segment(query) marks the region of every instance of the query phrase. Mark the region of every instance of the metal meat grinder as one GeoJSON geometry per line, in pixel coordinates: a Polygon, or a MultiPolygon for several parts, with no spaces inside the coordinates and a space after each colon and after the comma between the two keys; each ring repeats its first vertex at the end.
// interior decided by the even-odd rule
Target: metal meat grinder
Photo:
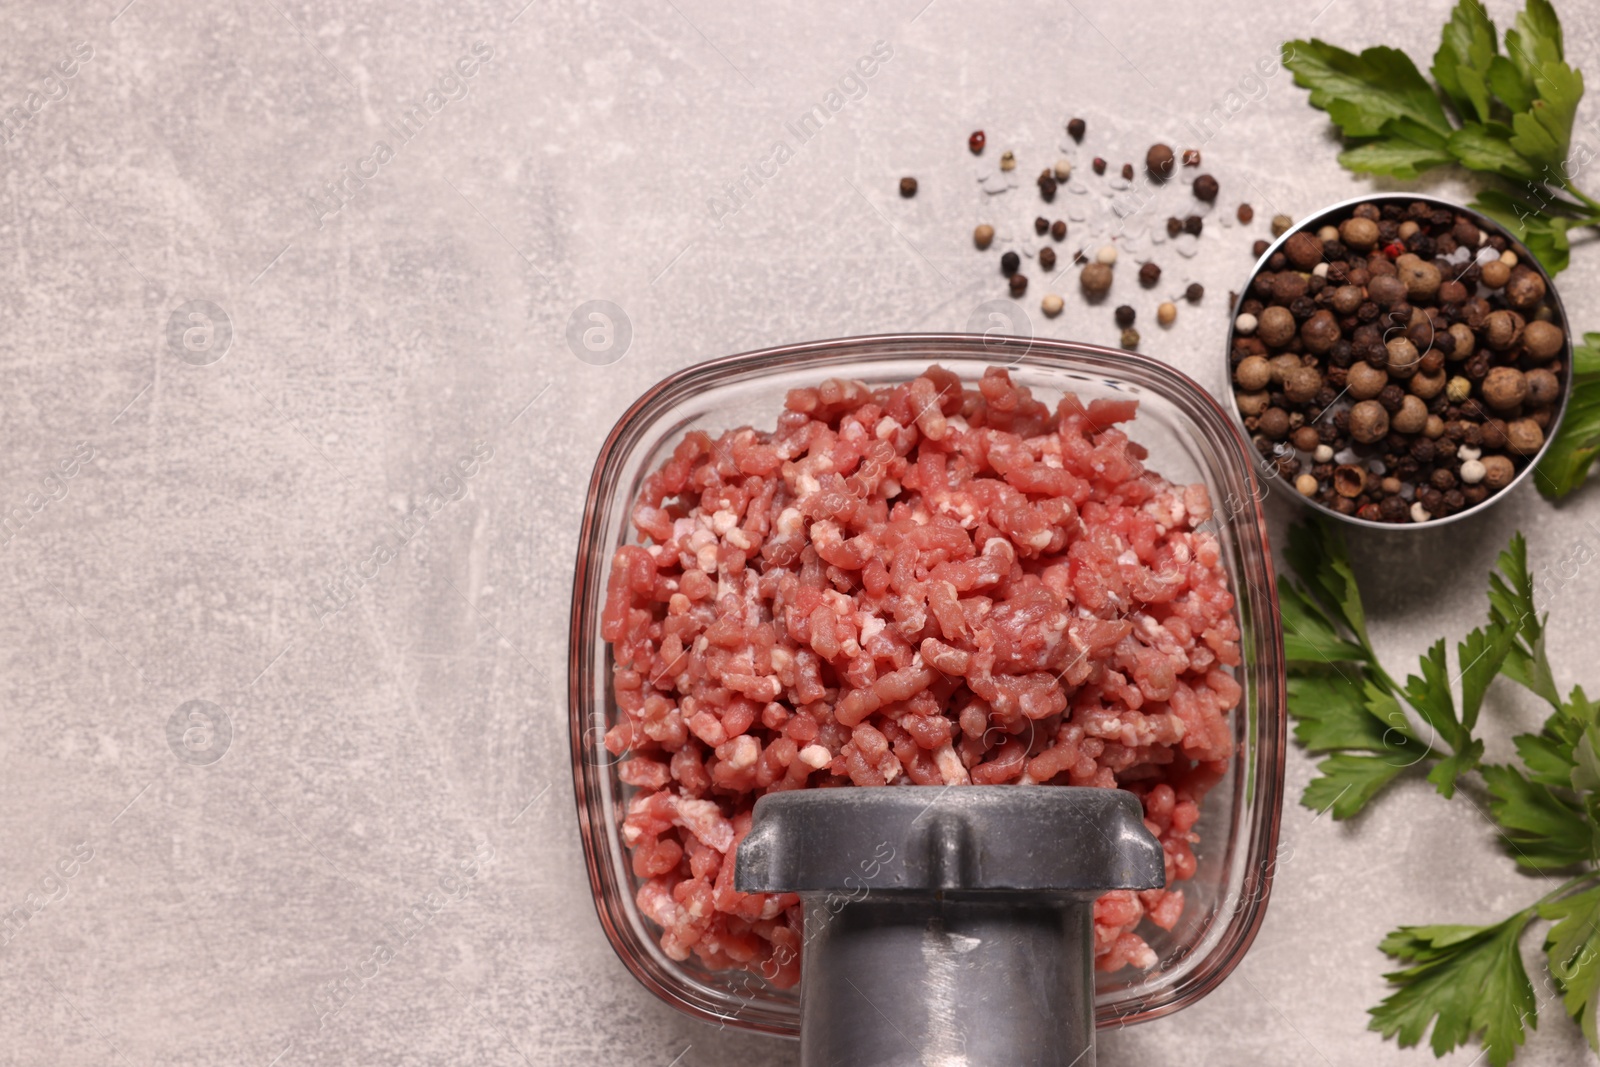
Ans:
{"type": "Polygon", "coordinates": [[[805,921],[801,994],[801,1063],[808,1067],[1091,1067],[1095,1059],[1092,905],[1105,890],[1158,888],[1164,884],[1163,849],[1145,827],[1139,799],[1120,789],[1008,786],[841,788],[793,791],[765,796],[755,804],[753,828],[737,850],[736,887],[743,892],[796,892],[803,900],[805,921]]]}

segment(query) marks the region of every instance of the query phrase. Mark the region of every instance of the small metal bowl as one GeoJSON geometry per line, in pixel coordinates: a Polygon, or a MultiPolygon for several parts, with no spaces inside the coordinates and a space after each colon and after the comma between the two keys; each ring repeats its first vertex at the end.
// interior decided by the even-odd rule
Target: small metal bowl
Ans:
{"type": "MultiPolygon", "coordinates": [[[[1265,269],[1272,256],[1281,250],[1290,237],[1305,230],[1313,232],[1347,214],[1358,204],[1371,203],[1380,206],[1391,203],[1406,206],[1418,201],[1467,216],[1486,234],[1502,236],[1520,261],[1534,268],[1546,283],[1546,300],[1555,315],[1553,320],[1566,334],[1564,346],[1553,362],[1560,362],[1563,391],[1539,452],[1519,470],[1510,483],[1478,504],[1449,515],[1420,522],[1394,523],[1368,520],[1340,513],[1302,494],[1291,485],[1280,487],[1300,504],[1339,521],[1363,527],[1391,530],[1395,529],[1435,527],[1481,513],[1509,495],[1533,471],[1550,446],[1566,412],[1571,386],[1572,337],[1564,307],[1552,279],[1541,263],[1502,224],[1466,206],[1437,197],[1408,193],[1376,193],[1344,200],[1315,212],[1277,238],[1256,262],[1239,291],[1233,309],[1223,361],[1228,401],[1225,406],[1244,427],[1233,384],[1232,353],[1237,330],[1234,324],[1257,276],[1265,269]]],[[[1282,481],[1272,461],[1253,448],[1263,484],[1282,481]]],[[[1250,431],[1245,430],[1246,438],[1254,440],[1250,431]]]]}

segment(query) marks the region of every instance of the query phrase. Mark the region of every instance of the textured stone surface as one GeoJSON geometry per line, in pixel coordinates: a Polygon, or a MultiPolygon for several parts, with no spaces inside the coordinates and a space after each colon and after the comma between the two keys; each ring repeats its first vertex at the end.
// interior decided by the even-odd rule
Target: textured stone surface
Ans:
{"type": "MultiPolygon", "coordinates": [[[[3,506],[28,515],[0,552],[0,907],[26,909],[0,953],[0,1062],[70,1064],[538,1063],[722,1065],[795,1062],[794,1045],[700,1026],[654,999],[615,961],[593,916],[573,813],[563,694],[569,578],[585,478],[607,427],[651,381],[704,357],[790,341],[890,330],[964,329],[981,301],[1005,295],[991,257],[1009,240],[1032,252],[1033,175],[1056,157],[1069,113],[1091,130],[1051,211],[1085,236],[1106,213],[1087,159],[1137,160],[1157,134],[1177,147],[1233,87],[1251,97],[1203,147],[1224,192],[1201,240],[1151,244],[1167,209],[1133,211],[1114,301],[1136,304],[1145,350],[1220,388],[1226,298],[1274,210],[1297,215],[1369,187],[1337,169],[1328,128],[1284,74],[1248,81],[1279,40],[1313,32],[1349,44],[1376,43],[1373,12],[1353,0],[1272,5],[982,5],[956,0],[734,8],[694,0],[615,5],[284,0],[13,3],[0,47],[0,108],[40,106],[4,145],[0,203],[3,506]],[[623,308],[632,342],[616,363],[586,364],[567,345],[569,316],[589,299],[623,308]],[[805,144],[785,130],[883,39],[894,51],[863,90],[805,144]],[[475,74],[407,140],[395,127],[477,45],[475,74]],[[781,138],[793,153],[736,213],[708,205],[747,165],[767,167],[781,138]],[[388,960],[373,958],[374,943],[430,890],[448,902],[388,960]],[[232,335],[194,333],[170,342],[169,318],[197,299],[223,309],[232,335]],[[390,561],[365,565],[402,511],[421,504],[431,517],[390,561]],[[1168,332],[1152,324],[1156,302],[1196,278],[1209,294],[1168,332]],[[358,595],[319,621],[321,589],[348,569],[366,572],[358,595]],[[1134,287],[1131,264],[1151,251],[1166,270],[1155,292],[1134,287]],[[372,175],[342,206],[325,189],[345,172],[372,175]],[[81,444],[94,454],[69,481],[45,481],[81,444]],[[1220,224],[1242,198],[1258,212],[1249,234],[1220,224]],[[1020,157],[1012,191],[990,169],[1006,147],[1020,157]],[[1002,230],[988,257],[969,244],[979,220],[1002,230]],[[329,984],[351,975],[354,995],[335,1013],[329,984]],[[975,126],[990,133],[982,162],[962,147],[975,126]],[[44,81],[81,44],[71,80],[44,81]],[[896,194],[904,173],[922,182],[913,201],[896,194]]],[[[1292,752],[1278,887],[1257,945],[1230,982],[1184,1014],[1104,1037],[1102,1063],[1423,1063],[1364,1030],[1364,1010],[1383,994],[1375,940],[1395,923],[1496,918],[1537,892],[1500,857],[1477,795],[1447,803],[1413,780],[1348,826],[1296,806],[1312,761],[1292,752]]],[[[1594,493],[1553,509],[1524,486],[1486,519],[1416,536],[1356,539],[1380,643],[1396,665],[1480,619],[1484,573],[1512,530],[1528,531],[1535,568],[1556,567],[1581,539],[1600,545],[1594,493]]],[[[1600,577],[1588,567],[1553,588],[1551,650],[1561,682],[1591,681],[1600,577]]],[[[1110,307],[1088,309],[1070,287],[1059,319],[1031,313],[1048,287],[1036,271],[1025,307],[1040,334],[1114,344],[1110,307]]],[[[1444,3],[1385,7],[1383,41],[1431,54],[1444,3]]],[[[1552,1004],[1519,1063],[1581,1063],[1581,1039],[1552,1004]]],[[[1579,323],[1600,324],[1600,258],[1581,248],[1562,288],[1579,323]]],[[[1583,67],[1600,67],[1600,29],[1591,10],[1567,3],[1568,51],[1583,67]]],[[[1491,759],[1536,708],[1498,689],[1487,713],[1491,759]]],[[[1578,137],[1600,142],[1586,101],[1578,137]]]]}

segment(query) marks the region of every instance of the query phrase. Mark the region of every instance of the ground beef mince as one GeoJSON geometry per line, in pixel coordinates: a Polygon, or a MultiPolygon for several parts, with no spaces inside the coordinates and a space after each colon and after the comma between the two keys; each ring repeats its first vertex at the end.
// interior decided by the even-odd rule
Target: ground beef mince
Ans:
{"type": "Polygon", "coordinates": [[[996,367],[972,388],[936,365],[906,384],[877,388],[834,378],[790,393],[775,431],[690,432],[644,484],[632,516],[643,543],[620,547],[612,563],[602,628],[614,655],[618,720],[604,739],[632,793],[624,825],[642,912],[660,926],[663,951],[716,968],[747,968],[786,988],[798,980],[803,924],[794,894],[740,894],[733,887],[735,846],[749,829],[754,801],[766,792],[809,787],[1037,783],[1129,789],[1142,798],[1148,825],[1164,846],[1169,889],[1105,894],[1094,907],[1097,967],[1153,966],[1155,954],[1134,930],[1143,919],[1170,930],[1182,913],[1200,799],[1224,774],[1234,741],[1227,713],[1238,703],[1239,628],[1216,536],[1201,529],[1213,510],[1203,485],[1175,486],[1142,466],[1147,454],[1120,426],[1135,418],[1136,401],[1063,398],[1052,410],[996,367]]]}

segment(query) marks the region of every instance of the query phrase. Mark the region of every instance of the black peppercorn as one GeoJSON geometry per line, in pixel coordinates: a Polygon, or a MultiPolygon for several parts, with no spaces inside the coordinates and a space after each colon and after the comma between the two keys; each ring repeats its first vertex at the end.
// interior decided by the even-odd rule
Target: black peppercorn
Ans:
{"type": "Polygon", "coordinates": [[[1405,391],[1396,384],[1391,383],[1385,386],[1380,392],[1378,398],[1379,402],[1391,415],[1399,411],[1404,402],[1405,391]]]}
{"type": "Polygon", "coordinates": [[[1115,321],[1118,326],[1125,329],[1132,326],[1135,320],[1136,314],[1133,308],[1127,305],[1123,305],[1116,308],[1114,314],[1115,321]]]}
{"type": "Polygon", "coordinates": [[[1131,181],[1134,176],[1134,169],[1132,163],[1124,163],[1120,172],[1123,179],[1131,181]]]}
{"type": "Polygon", "coordinates": [[[1202,300],[1204,293],[1204,287],[1199,283],[1191,283],[1186,287],[1185,294],[1186,300],[1192,304],[1197,304],[1202,300]]]}
{"type": "Polygon", "coordinates": [[[1264,239],[1258,239],[1253,243],[1252,250],[1252,254],[1257,257],[1263,256],[1270,246],[1270,242],[1264,239]]]}
{"type": "Polygon", "coordinates": [[[1020,273],[1010,275],[1009,284],[1012,296],[1020,296],[1026,291],[1028,283],[1027,277],[1020,273]]]}
{"type": "Polygon", "coordinates": [[[1001,270],[1002,274],[1008,277],[1015,275],[1020,268],[1020,257],[1016,251],[1006,251],[1001,258],[1001,270]]]}
{"type": "Polygon", "coordinates": [[[1097,175],[1103,175],[1107,165],[1105,160],[1100,157],[1095,157],[1092,161],[1091,167],[1097,175]]]}
{"type": "Polygon", "coordinates": [[[1159,281],[1161,274],[1161,267],[1152,261],[1143,264],[1139,271],[1139,279],[1142,286],[1146,288],[1152,287],[1159,281]]]}
{"type": "Polygon", "coordinates": [[[1397,495],[1386,497],[1380,505],[1380,511],[1384,520],[1390,522],[1405,522],[1409,517],[1409,509],[1403,497],[1397,495]]]}
{"type": "Polygon", "coordinates": [[[1053,175],[1047,172],[1040,176],[1038,183],[1042,199],[1046,202],[1053,202],[1057,191],[1057,182],[1053,175]]]}
{"type": "Polygon", "coordinates": [[[910,198],[916,195],[918,188],[918,183],[916,178],[907,176],[901,179],[899,185],[899,190],[902,197],[906,198],[910,198]]]}
{"type": "Polygon", "coordinates": [[[1203,174],[1196,177],[1192,187],[1193,195],[1198,199],[1205,202],[1214,202],[1219,192],[1219,185],[1215,178],[1208,174],[1203,174]]]}
{"type": "Polygon", "coordinates": [[[1183,231],[1183,221],[1175,217],[1169,217],[1166,221],[1166,230],[1169,237],[1175,237],[1183,231]]]}
{"type": "Polygon", "coordinates": [[[1034,227],[1036,234],[1043,235],[1048,232],[1050,225],[1050,221],[1042,216],[1034,219],[1034,227]]]}
{"type": "MultiPolygon", "coordinates": [[[[1152,145],[1147,152],[1146,161],[1146,168],[1151,178],[1157,181],[1166,181],[1175,171],[1175,157],[1171,148],[1164,144],[1158,143],[1152,145]]],[[[1125,167],[1124,177],[1132,179],[1131,167],[1125,167]]]]}
{"type": "Polygon", "coordinates": [[[1067,233],[1067,226],[1064,220],[1057,219],[1051,224],[1050,233],[1053,239],[1057,241],[1063,240],[1067,233]]]}
{"type": "Polygon", "coordinates": [[[1073,118],[1067,124],[1066,128],[1069,135],[1076,142],[1081,142],[1085,133],[1086,125],[1084,120],[1080,118],[1073,118]]]}
{"type": "Polygon", "coordinates": [[[1192,235],[1198,236],[1202,232],[1203,224],[1203,219],[1197,215],[1190,215],[1184,221],[1183,225],[1184,231],[1192,235]]]}
{"type": "Polygon", "coordinates": [[[1053,270],[1056,264],[1057,256],[1053,248],[1047,246],[1040,249],[1038,257],[1041,268],[1046,271],[1053,270]]]}

